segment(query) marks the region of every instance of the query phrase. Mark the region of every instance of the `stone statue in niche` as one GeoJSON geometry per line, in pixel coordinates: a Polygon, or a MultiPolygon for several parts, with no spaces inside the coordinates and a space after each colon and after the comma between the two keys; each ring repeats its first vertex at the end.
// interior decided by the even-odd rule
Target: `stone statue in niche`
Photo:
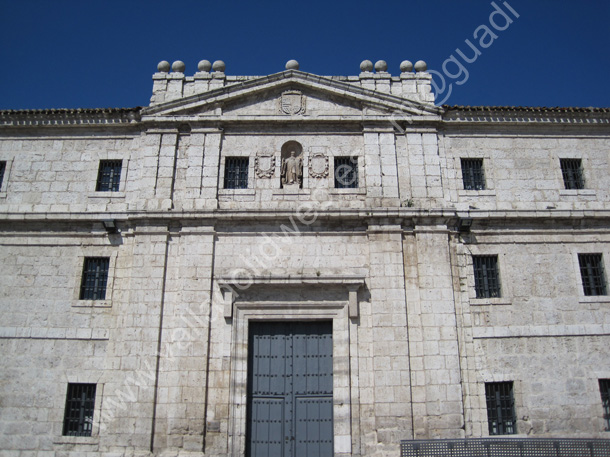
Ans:
{"type": "Polygon", "coordinates": [[[288,157],[283,160],[281,171],[281,178],[283,186],[292,185],[296,185],[300,186],[302,182],[303,169],[302,160],[301,158],[295,156],[295,152],[293,149],[288,157]]]}

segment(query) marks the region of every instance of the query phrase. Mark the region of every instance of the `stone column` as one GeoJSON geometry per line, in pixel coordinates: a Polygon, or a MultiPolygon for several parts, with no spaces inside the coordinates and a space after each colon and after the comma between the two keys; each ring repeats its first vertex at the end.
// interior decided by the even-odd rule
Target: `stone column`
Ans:
{"type": "Polygon", "coordinates": [[[415,227],[412,235],[405,238],[405,272],[408,307],[407,312],[409,341],[414,428],[414,439],[457,438],[464,438],[463,424],[464,425],[461,376],[459,360],[456,314],[447,227],[440,225],[420,225],[415,227]]]}
{"type": "Polygon", "coordinates": [[[370,254],[370,276],[368,286],[371,297],[369,303],[362,303],[360,327],[358,339],[360,360],[359,365],[361,433],[362,439],[362,455],[387,455],[399,453],[398,445],[401,439],[410,438],[412,426],[411,421],[409,358],[404,281],[404,262],[402,254],[402,226],[385,221],[374,225],[370,224],[367,231],[370,254]]]}
{"type": "Polygon", "coordinates": [[[214,231],[212,227],[198,226],[183,226],[179,233],[173,234],[168,254],[164,307],[157,396],[157,425],[155,429],[155,451],[166,450],[176,454],[179,450],[201,452],[203,447],[208,380],[207,376],[209,341],[210,293],[214,243],[214,231]]]}

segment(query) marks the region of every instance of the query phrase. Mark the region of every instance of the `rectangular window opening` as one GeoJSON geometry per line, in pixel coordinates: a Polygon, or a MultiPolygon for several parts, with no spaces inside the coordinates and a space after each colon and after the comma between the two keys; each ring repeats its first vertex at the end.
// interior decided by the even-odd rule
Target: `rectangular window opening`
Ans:
{"type": "Polygon", "coordinates": [[[357,157],[334,157],[334,182],[335,188],[358,188],[358,161],[357,157]]]}
{"type": "Polygon", "coordinates": [[[64,436],[92,436],[93,417],[95,402],[96,384],[72,383],[68,383],[64,416],[63,433],[64,436]]]}
{"type": "Polygon", "coordinates": [[[227,189],[248,189],[248,177],[249,157],[227,157],[225,161],[224,188],[227,189]]]}
{"type": "Polygon", "coordinates": [[[462,158],[461,161],[463,184],[465,190],[486,190],[483,164],[483,159],[468,159],[462,158]]]}
{"type": "Polygon", "coordinates": [[[605,429],[606,431],[610,431],[610,379],[599,379],[599,383],[600,391],[604,413],[605,429]]]}
{"type": "Polygon", "coordinates": [[[560,163],[565,187],[565,189],[584,189],[584,179],[581,159],[560,159],[560,163]]]}
{"type": "Polygon", "coordinates": [[[108,192],[109,191],[119,191],[122,164],[122,160],[101,160],[99,166],[98,176],[97,180],[96,191],[108,192]]]}
{"type": "Polygon", "coordinates": [[[476,298],[497,298],[501,297],[501,293],[499,275],[497,255],[486,255],[484,256],[473,256],[473,263],[476,298]]]}
{"type": "Polygon", "coordinates": [[[80,298],[82,300],[104,300],[106,295],[106,290],[109,267],[109,258],[105,257],[101,257],[97,258],[86,258],[84,263],[81,283],[80,298]]]}
{"type": "Polygon", "coordinates": [[[607,295],[605,275],[603,264],[602,254],[596,253],[598,254],[579,254],[578,256],[582,281],[583,289],[585,296],[594,296],[607,295]]]}
{"type": "Polygon", "coordinates": [[[501,435],[516,434],[516,417],[514,405],[513,388],[513,381],[503,382],[486,383],[485,387],[489,433],[491,435],[501,435]]]}
{"type": "Polygon", "coordinates": [[[3,184],[6,167],[6,161],[0,161],[0,189],[2,189],[2,184],[3,184]]]}

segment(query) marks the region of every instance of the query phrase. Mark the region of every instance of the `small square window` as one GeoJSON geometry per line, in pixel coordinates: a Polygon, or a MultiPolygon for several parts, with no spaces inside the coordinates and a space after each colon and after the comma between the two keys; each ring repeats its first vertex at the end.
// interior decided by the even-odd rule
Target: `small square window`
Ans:
{"type": "Polygon", "coordinates": [[[603,265],[602,254],[579,254],[578,256],[583,287],[584,295],[587,296],[593,296],[606,295],[606,283],[603,265]]]}
{"type": "Polygon", "coordinates": [[[4,177],[6,169],[6,161],[0,161],[0,189],[2,189],[2,185],[4,180],[4,177]]]}
{"type": "Polygon", "coordinates": [[[248,173],[249,161],[248,157],[226,157],[225,162],[224,189],[248,189],[248,173]]]}
{"type": "Polygon", "coordinates": [[[610,431],[610,379],[599,379],[599,384],[604,415],[605,426],[606,431],[610,431]]]}
{"type": "Polygon", "coordinates": [[[467,159],[461,158],[461,164],[463,184],[465,190],[486,190],[483,166],[483,159],[467,159]]]}
{"type": "Polygon", "coordinates": [[[516,417],[514,405],[513,388],[513,381],[503,382],[486,383],[485,386],[489,433],[491,435],[501,435],[516,434],[516,417]]]}
{"type": "Polygon", "coordinates": [[[92,436],[92,431],[93,417],[95,402],[96,384],[70,383],[68,385],[64,415],[63,436],[92,436]]]}
{"type": "Polygon", "coordinates": [[[109,191],[119,191],[120,182],[122,165],[122,160],[100,160],[97,182],[96,191],[108,192],[109,191]]]}
{"type": "Polygon", "coordinates": [[[565,189],[584,189],[584,179],[581,159],[560,159],[560,163],[565,187],[565,189]]]}
{"type": "Polygon", "coordinates": [[[335,188],[358,188],[358,161],[357,157],[334,157],[334,182],[335,188]]]}
{"type": "Polygon", "coordinates": [[[104,300],[106,295],[106,289],[108,277],[109,265],[109,258],[105,257],[100,257],[98,258],[86,258],[84,263],[81,283],[80,298],[82,300],[104,300]]]}
{"type": "Polygon", "coordinates": [[[498,263],[497,255],[487,255],[483,256],[473,256],[473,263],[476,298],[497,298],[501,297],[498,263]]]}

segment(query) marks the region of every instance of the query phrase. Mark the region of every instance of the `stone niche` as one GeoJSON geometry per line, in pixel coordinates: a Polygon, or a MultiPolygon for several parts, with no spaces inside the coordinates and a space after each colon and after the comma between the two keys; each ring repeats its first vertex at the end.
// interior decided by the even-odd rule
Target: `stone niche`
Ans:
{"type": "Polygon", "coordinates": [[[292,140],[283,144],[281,151],[280,187],[287,190],[297,190],[303,188],[303,163],[304,159],[303,154],[303,147],[299,142],[292,140]]]}

